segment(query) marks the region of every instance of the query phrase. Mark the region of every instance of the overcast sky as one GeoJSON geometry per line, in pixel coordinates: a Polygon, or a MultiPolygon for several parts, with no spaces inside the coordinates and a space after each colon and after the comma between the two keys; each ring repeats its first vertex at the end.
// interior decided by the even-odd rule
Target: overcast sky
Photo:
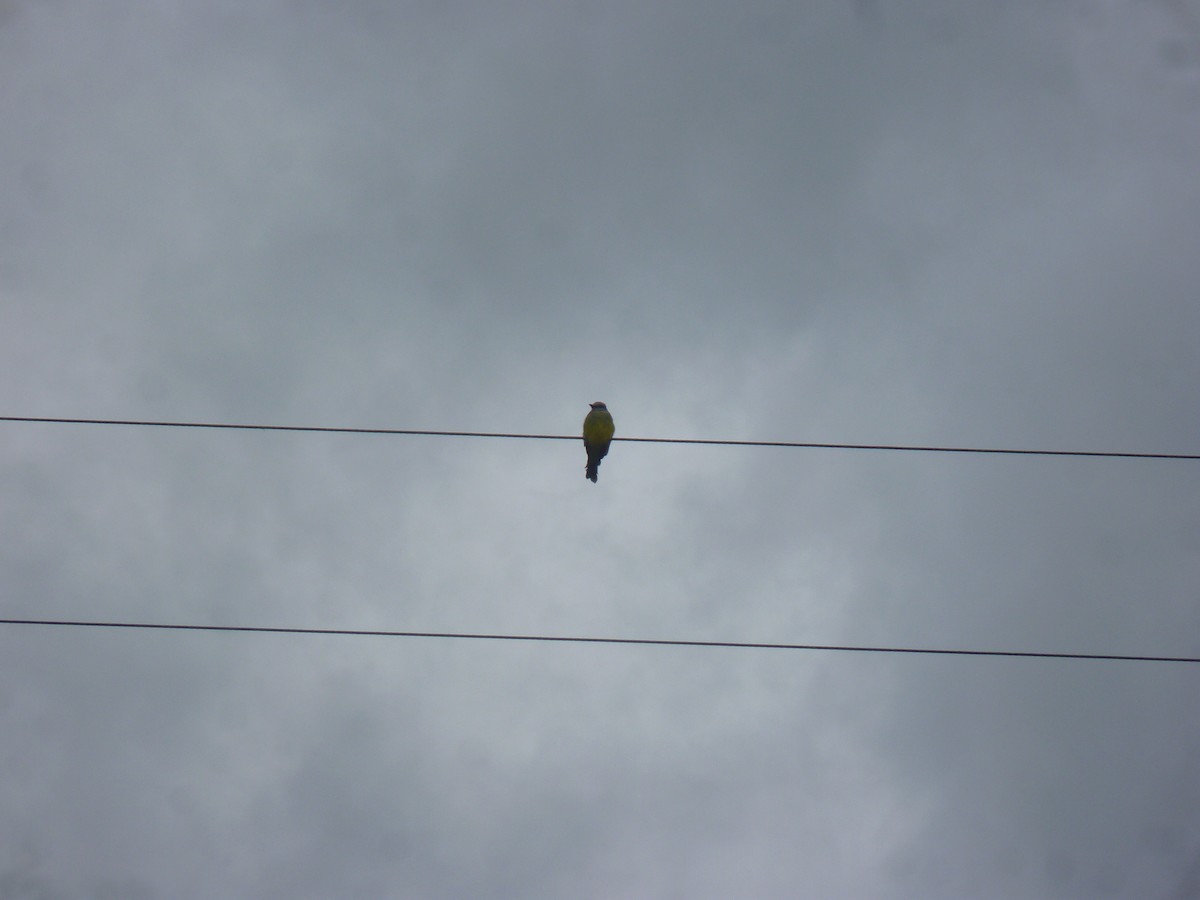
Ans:
{"type": "MultiPolygon", "coordinates": [[[[577,434],[589,401],[607,400],[620,436],[1200,452],[1200,27],[1195,0],[880,0],[596,2],[313,0],[6,0],[0,13],[0,415],[577,434]]],[[[684,898],[772,897],[1183,898],[1200,894],[1200,665],[132,630],[0,625],[0,898],[684,898]]],[[[615,443],[593,486],[580,443],[0,423],[0,617],[1200,656],[1200,470],[1193,461],[1012,457],[615,443]]]]}

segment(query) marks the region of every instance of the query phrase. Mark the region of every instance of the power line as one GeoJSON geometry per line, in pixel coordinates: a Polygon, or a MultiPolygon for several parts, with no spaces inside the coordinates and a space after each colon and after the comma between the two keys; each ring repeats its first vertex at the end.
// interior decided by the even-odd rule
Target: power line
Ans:
{"type": "Polygon", "coordinates": [[[961,656],[1176,663],[1200,663],[1200,657],[1054,652],[840,645],[605,637],[548,635],[409,631],[257,626],[205,625],[135,622],[17,619],[0,619],[0,625],[15,625],[240,633],[364,637],[438,639],[682,647],[764,650],[825,651],[888,654],[961,656]]]}
{"type": "MultiPolygon", "coordinates": [[[[614,441],[673,444],[841,450],[905,451],[910,452],[1075,457],[1149,459],[1200,460],[1200,454],[1150,452],[1027,449],[956,446],[741,440],[634,437],[617,437],[614,441]]],[[[566,435],[346,427],[135,420],[0,416],[0,422],[181,428],[347,434],[521,439],[536,440],[580,440],[579,435],[566,435]]]]}

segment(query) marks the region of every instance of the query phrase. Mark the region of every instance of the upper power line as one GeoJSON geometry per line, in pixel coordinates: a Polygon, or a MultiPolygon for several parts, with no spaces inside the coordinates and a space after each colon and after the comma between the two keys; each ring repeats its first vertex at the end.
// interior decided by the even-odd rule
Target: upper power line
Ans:
{"type": "Polygon", "coordinates": [[[966,649],[728,641],[521,634],[379,630],[266,626],[212,625],[134,622],[2,618],[0,625],[17,625],[124,629],[326,636],[444,639],[521,642],[622,645],[726,649],[854,652],[859,653],[991,657],[1170,663],[1200,663],[1200,657],[1069,652],[966,649]]]}
{"type": "MultiPolygon", "coordinates": [[[[641,437],[618,437],[612,440],[629,442],[812,449],[895,451],[942,453],[1077,457],[1182,460],[1200,460],[1200,454],[1155,452],[1039,449],[960,446],[845,443],[641,437]]],[[[10,416],[0,416],[0,422],[52,424],[126,426],[352,434],[493,438],[544,440],[580,440],[579,435],[567,435],[349,427],[167,421],[10,416]]]]}

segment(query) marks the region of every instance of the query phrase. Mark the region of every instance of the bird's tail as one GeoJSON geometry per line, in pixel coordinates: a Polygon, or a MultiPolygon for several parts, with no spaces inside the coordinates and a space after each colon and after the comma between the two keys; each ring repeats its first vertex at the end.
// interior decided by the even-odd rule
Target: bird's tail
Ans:
{"type": "Polygon", "coordinates": [[[586,477],[595,484],[598,480],[598,473],[599,463],[598,461],[594,463],[589,462],[586,468],[586,477]]]}

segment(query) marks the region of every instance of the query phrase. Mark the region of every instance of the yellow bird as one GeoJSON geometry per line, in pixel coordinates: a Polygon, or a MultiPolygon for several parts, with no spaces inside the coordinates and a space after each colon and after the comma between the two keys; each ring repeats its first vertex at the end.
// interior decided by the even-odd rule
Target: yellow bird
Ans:
{"type": "Polygon", "coordinates": [[[594,483],[598,481],[598,470],[601,460],[607,455],[615,430],[613,419],[604,402],[595,402],[590,404],[591,408],[583,423],[583,440],[587,456],[586,477],[594,483]]]}

